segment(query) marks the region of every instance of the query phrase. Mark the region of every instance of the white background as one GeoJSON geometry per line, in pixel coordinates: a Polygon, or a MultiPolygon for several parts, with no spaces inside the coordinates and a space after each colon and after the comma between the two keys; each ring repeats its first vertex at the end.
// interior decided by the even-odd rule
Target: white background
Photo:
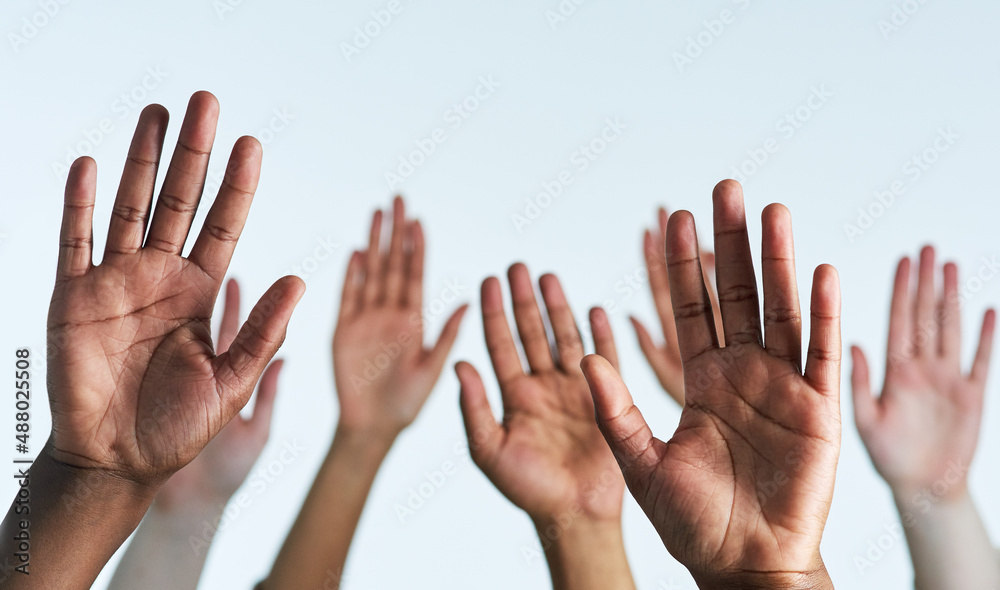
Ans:
{"type": "MultiPolygon", "coordinates": [[[[245,311],[273,280],[297,267],[308,268],[308,292],[296,311],[281,356],[286,358],[272,431],[260,465],[275,461],[283,442],[295,441],[307,449],[215,540],[202,588],[247,588],[266,573],[326,450],[336,418],[328,345],[348,251],[363,244],[370,213],[400,189],[429,235],[427,301],[456,279],[473,305],[453,354],[489,371],[476,302],[479,281],[521,259],[535,272],[557,271],[581,319],[588,306],[610,301],[627,381],[658,435],[668,437],[679,415],[642,359],[626,318],[632,312],[651,323],[655,315],[646,289],[630,295],[615,286],[641,268],[641,232],[659,204],[693,210],[708,240],[711,189],[772,137],[779,149],[744,182],[752,242],[759,241],[758,212],[773,200],[790,206],[795,221],[801,292],[807,293],[812,268],[825,261],[838,266],[844,286],[844,341],[860,343],[878,360],[883,354],[891,273],[897,259],[932,241],[970,276],[998,252],[993,174],[998,156],[998,5],[970,1],[913,3],[898,30],[879,30],[897,8],[892,0],[826,3],[741,1],[666,3],[588,0],[555,27],[546,15],[558,2],[409,2],[360,52],[347,60],[342,49],[387,1],[339,3],[245,0],[228,12],[211,1],[68,3],[22,44],[14,38],[42,8],[38,1],[16,0],[0,7],[0,81],[1,275],[6,286],[0,350],[44,349],[44,322],[56,258],[63,178],[54,168],[107,118],[114,128],[88,149],[100,166],[95,250],[99,250],[137,112],[119,99],[123,93],[166,105],[173,117],[167,145],[172,146],[189,94],[207,88],[220,98],[222,113],[211,174],[220,172],[231,145],[243,133],[267,139],[261,188],[229,273],[243,281],[245,311]],[[389,188],[384,175],[438,126],[448,138],[400,187],[389,188]],[[511,218],[566,168],[575,182],[519,232],[511,218]],[[569,161],[575,151],[598,135],[610,116],[627,125],[621,136],[583,172],[569,161]],[[863,234],[849,241],[844,228],[898,178],[906,190],[863,234]],[[501,84],[457,129],[444,119],[447,110],[470,95],[484,75],[501,84]],[[903,166],[950,126],[958,138],[917,180],[903,166]],[[791,134],[776,122],[804,105],[815,86],[833,94],[791,134]],[[697,35],[708,47],[682,68],[675,62],[697,35]],[[331,258],[314,266],[309,256],[327,238],[339,244],[331,258]],[[277,135],[264,132],[277,108],[295,117],[277,135]],[[732,14],[717,37],[706,31],[725,9],[732,14]],[[147,70],[159,68],[167,77],[142,89],[147,70]]],[[[417,422],[399,440],[380,473],[352,549],[345,588],[546,588],[545,564],[524,559],[522,550],[538,546],[530,525],[453,446],[462,441],[455,377],[448,369],[417,422]],[[391,508],[445,461],[458,462],[458,472],[403,525],[391,508]]],[[[839,587],[904,588],[911,576],[905,544],[896,542],[861,573],[854,561],[897,520],[887,488],[875,474],[854,429],[845,370],[844,437],[837,489],[822,555],[839,587]]],[[[626,497],[626,542],[637,582],[642,589],[694,588],[684,569],[669,556],[631,497],[626,497]]],[[[984,502],[1000,489],[995,469],[1000,441],[994,378],[971,484],[992,534],[1000,532],[1000,505],[984,502]]],[[[967,358],[983,310],[1000,299],[1000,281],[988,282],[965,303],[967,358]]],[[[47,405],[36,397],[33,442],[37,451],[48,428],[47,405]]],[[[0,432],[12,432],[14,412],[2,401],[0,432]]],[[[0,491],[12,498],[15,483],[4,478],[0,491]]]]}

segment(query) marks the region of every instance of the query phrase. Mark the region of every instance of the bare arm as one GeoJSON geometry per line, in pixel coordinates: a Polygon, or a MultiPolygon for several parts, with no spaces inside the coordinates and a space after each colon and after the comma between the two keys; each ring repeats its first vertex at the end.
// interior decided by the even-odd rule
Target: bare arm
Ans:
{"type": "Polygon", "coordinates": [[[403,200],[397,197],[394,203],[391,237],[387,255],[381,253],[382,212],[376,212],[372,223],[368,251],[354,253],[348,267],[333,344],[333,363],[340,413],[337,429],[329,452],[266,580],[260,586],[265,589],[339,588],[350,545],[377,471],[399,433],[415,419],[437,381],[455,338],[466,306],[462,306],[449,318],[435,346],[424,348],[422,305],[424,241],[419,222],[406,220],[403,200]]]}
{"type": "MultiPolygon", "coordinates": [[[[514,264],[508,271],[514,318],[528,363],[528,371],[523,368],[505,315],[500,281],[491,277],[482,284],[482,311],[486,342],[504,401],[504,419],[498,424],[487,400],[484,384],[472,364],[458,363],[456,370],[461,383],[461,405],[473,460],[499,491],[531,517],[544,550],[554,588],[561,590],[634,590],[634,583],[622,540],[621,517],[624,482],[594,420],[594,408],[580,364],[585,349],[561,285],[554,275],[541,276],[539,285],[553,331],[554,351],[550,345],[528,270],[523,264],[514,264]]],[[[597,351],[617,366],[617,355],[607,315],[601,309],[591,311],[591,326],[597,351]]]]}
{"type": "Polygon", "coordinates": [[[714,191],[715,243],[718,288],[725,347],[721,347],[701,264],[693,216],[683,211],[672,215],[667,226],[666,249],[672,304],[684,374],[684,404],[679,425],[669,442],[656,439],[614,367],[599,356],[591,355],[582,361],[596,407],[597,420],[633,494],[660,535],[666,549],[690,571],[700,588],[832,589],[820,552],[821,538],[832,499],[840,444],[839,384],[840,368],[839,284],[834,268],[822,265],[814,272],[810,342],[806,362],[802,362],[801,316],[795,273],[790,213],[781,205],[770,205],[763,213],[762,268],[764,290],[762,315],[748,235],[741,187],[733,181],[722,181],[714,191]],[[773,494],[760,492],[779,481],[773,494]]]}
{"type": "Polygon", "coordinates": [[[971,372],[963,374],[960,361],[961,321],[958,270],[954,264],[944,265],[944,288],[939,296],[936,283],[935,251],[928,246],[921,252],[916,293],[911,293],[910,259],[902,259],[897,270],[891,306],[886,377],[880,397],[872,397],[867,359],[860,349],[853,349],[854,365],[853,384],[856,425],[875,466],[893,491],[910,550],[918,590],[971,590],[1000,588],[1000,561],[996,558],[989,537],[967,489],[967,474],[977,446],[996,315],[990,310],[983,321],[978,352],[971,372]]]}
{"type": "Polygon", "coordinates": [[[293,309],[305,289],[301,281],[290,277],[276,282],[255,309],[259,322],[243,327],[226,353],[215,354],[209,324],[215,300],[245,222],[259,177],[261,146],[253,138],[241,138],[234,147],[225,181],[187,258],[181,255],[198,204],[216,127],[219,105],[212,95],[200,91],[191,98],[176,151],[154,212],[150,209],[167,118],[166,110],[154,104],[141,113],[114,207],[102,264],[92,263],[92,217],[96,195],[96,166],[90,158],[77,159],[68,174],[57,274],[48,316],[48,389],[52,419],[52,433],[30,472],[31,513],[20,513],[17,500],[3,522],[0,557],[15,557],[21,547],[14,531],[27,524],[32,534],[30,572],[16,573],[3,581],[2,588],[89,588],[106,561],[139,522],[160,487],[172,474],[191,461],[246,403],[257,380],[280,345],[293,309]]]}
{"type": "MultiPolygon", "coordinates": [[[[170,477],[160,490],[119,563],[107,590],[159,589],[170,590],[197,589],[216,532],[220,526],[225,508],[246,478],[267,442],[271,418],[282,361],[276,359],[263,373],[258,389],[252,417],[245,419],[237,414],[192,462],[170,477]]],[[[232,279],[227,284],[224,307],[217,340],[219,352],[228,350],[240,327],[240,292],[238,283],[232,279]]]]}

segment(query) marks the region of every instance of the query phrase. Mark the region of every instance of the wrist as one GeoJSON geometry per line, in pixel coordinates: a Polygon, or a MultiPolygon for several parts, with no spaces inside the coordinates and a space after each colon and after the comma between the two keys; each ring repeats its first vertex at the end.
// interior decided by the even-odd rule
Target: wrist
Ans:
{"type": "Polygon", "coordinates": [[[635,586],[625,551],[620,518],[597,519],[567,511],[550,517],[533,519],[540,543],[550,570],[554,588],[617,590],[634,590],[635,586]]]}
{"type": "Polygon", "coordinates": [[[544,516],[531,516],[531,520],[543,546],[569,542],[576,542],[592,538],[621,537],[621,515],[604,518],[599,518],[584,514],[580,509],[569,508],[560,512],[544,516]]]}
{"type": "Polygon", "coordinates": [[[187,521],[201,519],[218,519],[224,512],[230,498],[191,497],[180,501],[172,499],[168,501],[157,495],[150,508],[147,517],[162,518],[164,522],[175,520],[182,520],[187,521]]]}
{"type": "Polygon", "coordinates": [[[50,440],[43,448],[31,466],[30,478],[34,483],[45,482],[46,486],[53,485],[58,488],[67,507],[83,510],[105,511],[108,504],[115,505],[144,513],[152,503],[159,489],[161,484],[140,482],[105,469],[80,467],[66,463],[56,458],[50,440]]]}
{"type": "Polygon", "coordinates": [[[393,445],[398,435],[398,431],[367,428],[361,428],[343,423],[339,423],[336,428],[330,451],[331,455],[340,449],[358,461],[365,463],[381,463],[393,445]]]}
{"type": "Polygon", "coordinates": [[[816,568],[801,572],[739,572],[723,574],[713,573],[708,575],[691,572],[700,590],[831,590],[835,587],[819,556],[817,556],[818,564],[816,568]]]}
{"type": "Polygon", "coordinates": [[[960,506],[970,501],[966,479],[964,475],[951,478],[942,478],[930,486],[900,485],[891,487],[894,501],[899,511],[917,511],[925,513],[937,508],[945,509],[960,506]]]}

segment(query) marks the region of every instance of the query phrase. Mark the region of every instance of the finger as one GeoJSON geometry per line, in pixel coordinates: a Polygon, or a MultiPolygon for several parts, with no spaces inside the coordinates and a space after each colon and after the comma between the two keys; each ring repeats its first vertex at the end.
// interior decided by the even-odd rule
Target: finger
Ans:
{"type": "Polygon", "coordinates": [[[659,207],[657,212],[658,222],[658,227],[660,235],[659,238],[665,238],[667,227],[669,220],[669,211],[663,206],[659,207]]]}
{"type": "Polygon", "coordinates": [[[378,302],[383,292],[381,265],[382,255],[380,249],[382,221],[382,210],[377,210],[373,215],[370,231],[369,243],[367,254],[365,271],[364,302],[370,304],[378,302]]]}
{"type": "Polygon", "coordinates": [[[164,138],[169,117],[165,108],[159,105],[150,105],[143,109],[139,117],[129,150],[112,213],[105,250],[105,259],[109,255],[134,253],[142,246],[164,138]]]}
{"type": "Polygon", "coordinates": [[[677,336],[670,293],[670,286],[666,264],[665,251],[665,239],[661,233],[656,237],[647,231],[644,238],[645,245],[644,249],[650,286],[655,306],[660,319],[665,341],[665,346],[668,351],[677,349],[677,336]]]}
{"type": "Polygon", "coordinates": [[[666,353],[657,348],[648,331],[638,319],[631,316],[630,320],[635,330],[641,351],[653,370],[664,389],[678,404],[683,405],[684,401],[683,373],[678,351],[675,357],[677,365],[671,366],[666,353]]]}
{"type": "Polygon", "coordinates": [[[944,266],[944,286],[942,296],[938,304],[938,316],[941,326],[939,354],[944,357],[953,360],[956,364],[960,362],[961,343],[961,318],[958,271],[957,264],[947,262],[944,266]]]}
{"type": "Polygon", "coordinates": [[[607,360],[616,371],[619,371],[619,362],[618,355],[609,319],[604,309],[596,307],[590,310],[589,316],[589,320],[596,353],[607,360]]]}
{"type": "Polygon", "coordinates": [[[974,382],[985,386],[989,371],[995,332],[996,318],[996,312],[991,309],[986,312],[981,330],[978,348],[976,355],[970,374],[970,379],[974,382]]]}
{"type": "Polygon", "coordinates": [[[887,359],[888,368],[913,356],[912,325],[913,320],[912,301],[910,294],[910,259],[904,257],[898,264],[895,276],[890,312],[890,320],[888,334],[887,359]]]}
{"type": "Polygon", "coordinates": [[[405,272],[404,247],[404,238],[408,230],[405,218],[405,208],[402,198],[398,196],[393,201],[393,216],[392,229],[387,263],[385,285],[385,299],[391,304],[403,304],[405,300],[404,294],[405,272]]]}
{"type": "Polygon", "coordinates": [[[246,136],[240,138],[234,146],[220,190],[206,217],[204,224],[188,258],[218,281],[223,280],[247,218],[259,178],[262,154],[262,147],[255,138],[246,136]]]}
{"type": "Polygon", "coordinates": [[[920,255],[913,339],[916,356],[935,354],[938,349],[938,322],[935,316],[936,305],[935,264],[935,253],[932,247],[928,246],[923,248],[920,255]]]}
{"type": "Polygon", "coordinates": [[[515,321],[520,339],[530,368],[534,372],[551,370],[555,367],[550,347],[547,334],[532,285],[529,271],[524,264],[518,263],[511,266],[508,272],[508,278],[515,321]]]}
{"type": "Polygon", "coordinates": [[[469,444],[470,453],[475,463],[485,470],[489,468],[503,439],[503,428],[498,424],[487,399],[485,390],[481,377],[470,363],[460,362],[454,367],[460,383],[460,405],[463,421],[469,444]]]}
{"type": "Polygon", "coordinates": [[[238,332],[239,326],[240,291],[238,282],[234,279],[230,279],[226,285],[225,298],[222,316],[220,323],[217,344],[217,354],[224,352],[229,349],[238,332]]]}
{"type": "Polygon", "coordinates": [[[437,341],[429,353],[428,358],[435,375],[439,375],[442,370],[459,332],[460,325],[468,308],[468,304],[463,304],[447,320],[437,341]]]}
{"type": "Polygon", "coordinates": [[[584,355],[584,349],[581,335],[558,278],[552,274],[545,274],[539,280],[539,286],[551,324],[560,366],[565,371],[579,372],[579,365],[584,355]]]}
{"type": "Polygon", "coordinates": [[[69,171],[64,196],[64,205],[60,237],[60,243],[57,267],[57,281],[83,276],[92,266],[93,228],[93,214],[96,198],[97,167],[93,159],[85,156],[74,161],[69,171]]]}
{"type": "Polygon", "coordinates": [[[257,303],[227,351],[215,358],[216,378],[223,394],[233,405],[233,415],[245,405],[265,368],[282,344],[292,312],[304,293],[305,284],[299,277],[286,276],[273,284],[257,303]]]}
{"type": "Polygon", "coordinates": [[[717,294],[717,289],[715,279],[716,275],[715,258],[714,253],[703,250],[700,255],[704,278],[709,297],[711,303],[717,331],[717,335],[720,346],[724,346],[724,335],[722,331],[723,322],[717,294]]]}
{"type": "Polygon", "coordinates": [[[351,256],[347,268],[343,286],[339,317],[344,318],[349,317],[358,312],[363,302],[363,293],[362,291],[364,283],[363,270],[365,262],[365,254],[359,251],[354,251],[351,256]]]}
{"type": "Polygon", "coordinates": [[[277,393],[277,387],[280,374],[284,361],[279,359],[270,363],[265,370],[258,385],[257,394],[252,416],[249,422],[254,430],[266,437],[269,431],[272,417],[274,404],[277,393]]]}
{"type": "Polygon", "coordinates": [[[694,218],[689,212],[681,211],[671,215],[666,240],[666,254],[674,316],[678,337],[678,346],[682,359],[686,363],[701,354],[718,346],[718,342],[710,302],[700,266],[699,251],[694,218]]]}
{"type": "Polygon", "coordinates": [[[876,401],[871,390],[869,369],[866,357],[859,347],[853,346],[851,351],[853,360],[852,377],[852,391],[855,421],[859,432],[864,438],[875,426],[877,411],[876,401]]]}
{"type": "Polygon", "coordinates": [[[494,277],[489,277],[482,283],[481,292],[481,303],[484,334],[489,355],[497,378],[502,390],[505,384],[514,379],[525,374],[510,329],[503,307],[502,290],[499,280],[494,277]]]}
{"type": "Polygon", "coordinates": [[[811,327],[810,340],[805,370],[805,377],[820,393],[839,396],[840,370],[842,351],[840,325],[840,308],[841,304],[839,278],[836,269],[829,265],[821,265],[816,269],[813,280],[813,288],[811,302],[811,327]]]}
{"type": "Polygon", "coordinates": [[[772,204],[765,209],[762,216],[763,235],[762,246],[762,264],[764,299],[764,345],[771,355],[790,362],[798,373],[802,372],[801,331],[802,324],[796,278],[791,215],[787,208],[779,204],[772,204]]]}
{"type": "Polygon", "coordinates": [[[715,251],[717,258],[717,284],[725,338],[725,343],[761,343],[761,332],[758,293],[747,229],[742,190],[737,181],[725,180],[716,185],[713,196],[715,242],[715,251]]]}
{"type": "Polygon", "coordinates": [[[582,370],[587,379],[593,397],[598,425],[629,483],[656,467],[660,460],[663,443],[654,438],[649,427],[620,377],[607,360],[598,355],[589,355],[582,361],[582,370]]]}
{"type": "Polygon", "coordinates": [[[405,304],[409,309],[422,310],[424,262],[425,241],[422,226],[418,220],[408,224],[411,248],[407,255],[406,272],[406,297],[405,304]]]}
{"type": "Polygon", "coordinates": [[[215,137],[219,113],[219,103],[213,95],[207,92],[197,92],[191,97],[174,152],[154,210],[146,245],[170,254],[180,254],[188,235],[203,192],[211,152],[215,137]]]}

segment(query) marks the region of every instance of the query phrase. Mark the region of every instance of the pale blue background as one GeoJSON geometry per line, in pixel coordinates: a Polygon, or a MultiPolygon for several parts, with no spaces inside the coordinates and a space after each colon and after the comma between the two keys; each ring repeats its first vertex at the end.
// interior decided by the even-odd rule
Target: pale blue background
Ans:
{"type": "MultiPolygon", "coordinates": [[[[649,295],[616,291],[616,284],[641,269],[640,236],[659,203],[694,210],[707,238],[711,187],[765,144],[778,149],[745,183],[750,218],[771,201],[785,202],[794,214],[801,290],[817,263],[830,262],[839,267],[844,287],[844,334],[882,358],[891,271],[898,257],[932,241],[968,273],[999,252],[995,189],[1000,7],[979,1],[924,2],[896,32],[879,31],[900,1],[816,3],[717,0],[679,3],[587,1],[554,29],[546,16],[559,2],[408,2],[362,52],[348,61],[341,50],[387,1],[335,3],[246,0],[221,16],[214,1],[68,3],[16,51],[10,37],[41,9],[38,1],[15,0],[0,7],[0,128],[5,133],[0,146],[0,273],[6,285],[0,351],[25,345],[44,350],[44,321],[55,262],[62,179],[51,168],[106,117],[114,126],[91,153],[99,161],[98,252],[136,115],[117,98],[142,84],[148,67],[166,73],[141,102],[160,102],[172,111],[171,146],[189,94],[211,89],[223,104],[213,174],[239,134],[260,134],[279,108],[296,117],[267,143],[261,189],[230,271],[243,282],[246,309],[271,281],[298,266],[312,270],[281,355],[287,359],[265,463],[275,460],[283,442],[296,441],[306,449],[217,540],[207,566],[203,588],[247,588],[267,571],[327,446],[336,417],[328,345],[348,250],[363,243],[369,214],[392,195],[383,175],[438,126],[448,137],[401,187],[429,233],[428,300],[456,278],[474,303],[480,279],[522,259],[536,272],[557,270],[580,316],[593,303],[610,302],[628,382],[658,435],[669,436],[678,415],[642,359],[627,322],[629,312],[653,320],[649,295]],[[518,233],[510,217],[571,163],[574,151],[600,133],[609,116],[627,125],[622,135],[535,221],[518,233]],[[907,183],[905,193],[854,243],[843,230],[897,178],[907,183]],[[917,181],[902,167],[949,125],[960,137],[917,181]],[[457,130],[444,118],[447,110],[473,92],[483,75],[501,85],[457,130]],[[680,72],[673,57],[725,10],[732,11],[718,38],[680,72]],[[791,137],[776,122],[805,103],[815,86],[833,94],[791,137]],[[339,244],[333,257],[315,266],[308,259],[321,239],[339,244]]],[[[350,557],[348,588],[542,588],[548,585],[545,565],[524,560],[521,548],[537,546],[527,518],[503,499],[469,461],[452,450],[462,439],[455,376],[448,370],[417,423],[398,441],[377,482],[350,557]],[[403,526],[391,508],[445,461],[458,461],[457,473],[403,526]]],[[[905,546],[899,541],[862,576],[853,562],[896,518],[887,489],[874,473],[854,428],[846,386],[844,440],[836,497],[824,540],[824,558],[840,588],[902,588],[911,577],[905,546]]],[[[626,536],[637,582],[642,589],[694,588],[684,569],[670,557],[633,501],[626,497],[626,536]]],[[[992,533],[1000,533],[1000,506],[984,502],[1000,491],[998,413],[994,378],[971,484],[992,533]]],[[[452,354],[489,369],[475,306],[452,354]]],[[[1000,281],[992,281],[967,301],[966,339],[969,344],[983,310],[1000,299],[1000,281]]],[[[48,428],[46,405],[35,398],[35,450],[48,428]]],[[[0,432],[12,432],[12,413],[2,400],[0,432]]],[[[15,484],[5,478],[0,495],[11,498],[15,484]]]]}

